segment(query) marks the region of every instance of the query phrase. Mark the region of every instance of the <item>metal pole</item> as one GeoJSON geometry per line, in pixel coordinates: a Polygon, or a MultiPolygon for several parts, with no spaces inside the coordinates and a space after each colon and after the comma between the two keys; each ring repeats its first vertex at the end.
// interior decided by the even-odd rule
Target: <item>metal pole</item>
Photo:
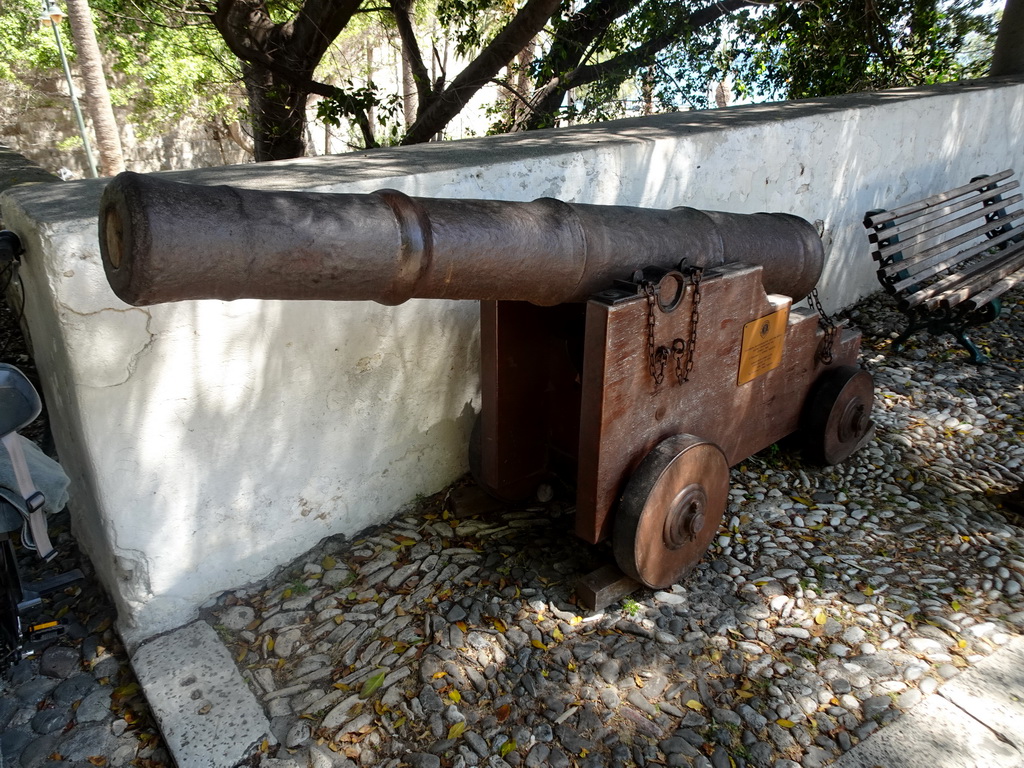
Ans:
{"type": "Polygon", "coordinates": [[[72,77],[62,42],[57,23],[51,23],[55,37],[65,76],[69,87],[70,97],[90,169],[92,178],[98,178],[98,171],[87,134],[82,114],[73,83],[72,77]]]}

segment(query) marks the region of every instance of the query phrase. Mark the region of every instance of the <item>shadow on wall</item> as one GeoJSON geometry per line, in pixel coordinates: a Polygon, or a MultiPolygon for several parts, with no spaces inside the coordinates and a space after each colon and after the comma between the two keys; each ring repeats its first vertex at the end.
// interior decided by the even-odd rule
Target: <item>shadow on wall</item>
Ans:
{"type": "MultiPolygon", "coordinates": [[[[150,575],[126,600],[141,603],[157,597],[191,609],[213,589],[230,587],[267,573],[332,533],[356,531],[391,514],[419,492],[428,492],[460,473],[474,405],[478,359],[475,303],[415,300],[395,309],[370,303],[278,302],[191,302],[147,309],[145,343],[131,352],[127,381],[90,392],[69,438],[85,448],[79,474],[96,487],[114,524],[109,543],[150,575]]],[[[836,309],[875,289],[874,274],[861,221],[864,211],[960,184],[972,175],[1023,159],[1007,115],[998,113],[991,89],[961,100],[956,89],[925,89],[926,99],[900,92],[631,120],[561,131],[254,166],[228,167],[167,176],[185,181],[354,192],[390,187],[415,195],[524,200],[545,196],[586,203],[692,207],[742,212],[787,211],[823,223],[828,255],[821,292],[827,309],[836,309]],[[977,124],[988,123],[1005,141],[971,141],[977,124]],[[874,108],[901,101],[901,109],[874,108]]],[[[51,254],[51,260],[80,258],[92,275],[74,339],[117,339],[123,307],[107,290],[94,249],[87,254],[51,254]]],[[[67,194],[93,195],[102,182],[76,182],[33,201],[34,217],[69,222],[67,194]]]]}
{"type": "Polygon", "coordinates": [[[382,508],[396,510],[424,489],[435,490],[465,466],[464,449],[440,458],[432,446],[440,432],[443,444],[466,446],[472,421],[473,387],[465,384],[464,368],[478,366],[474,303],[415,302],[394,310],[366,302],[346,305],[317,302],[200,302],[152,307],[155,345],[141,355],[132,379],[124,386],[118,422],[105,425],[108,434],[96,438],[100,444],[124,443],[125,435],[144,436],[132,461],[100,469],[107,494],[129,501],[145,488],[148,507],[117,535],[117,548],[140,553],[150,562],[122,564],[149,572],[131,576],[138,587],[164,599],[196,604],[195,586],[188,583],[193,572],[202,568],[205,579],[227,586],[250,580],[339,531],[352,533],[379,521],[382,508]]]}

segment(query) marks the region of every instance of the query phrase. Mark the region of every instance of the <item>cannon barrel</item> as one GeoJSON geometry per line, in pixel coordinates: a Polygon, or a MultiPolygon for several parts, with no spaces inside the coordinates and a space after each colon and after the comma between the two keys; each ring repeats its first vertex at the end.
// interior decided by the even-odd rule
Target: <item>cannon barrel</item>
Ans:
{"type": "Polygon", "coordinates": [[[412,298],[525,300],[542,306],[582,300],[645,267],[676,268],[681,262],[710,268],[734,261],[763,266],[765,290],[802,299],[816,284],[824,262],[821,238],[806,220],[784,213],[736,214],[681,207],[668,210],[573,204],[545,198],[530,202],[413,198],[391,189],[368,194],[265,191],[184,184],[130,172],[120,174],[105,188],[100,211],[100,245],[108,281],[119,298],[135,306],[194,299],[292,299],[371,300],[393,305],[412,298]]]}

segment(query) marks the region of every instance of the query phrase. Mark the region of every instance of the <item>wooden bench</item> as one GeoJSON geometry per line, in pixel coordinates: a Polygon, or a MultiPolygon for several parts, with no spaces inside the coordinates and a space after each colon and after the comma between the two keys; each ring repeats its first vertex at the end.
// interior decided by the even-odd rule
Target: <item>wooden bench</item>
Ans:
{"type": "Polygon", "coordinates": [[[1022,199],[1012,169],[988,176],[977,177],[968,184],[892,210],[875,210],[867,212],[864,222],[878,267],[877,277],[886,291],[894,296],[899,307],[908,317],[908,326],[892,346],[898,350],[912,334],[924,329],[933,334],[951,333],[969,351],[973,363],[987,363],[987,358],[966,335],[967,328],[996,319],[1002,310],[998,297],[1024,279],[1024,230],[1013,226],[1024,214],[1018,207],[1022,199]]]}

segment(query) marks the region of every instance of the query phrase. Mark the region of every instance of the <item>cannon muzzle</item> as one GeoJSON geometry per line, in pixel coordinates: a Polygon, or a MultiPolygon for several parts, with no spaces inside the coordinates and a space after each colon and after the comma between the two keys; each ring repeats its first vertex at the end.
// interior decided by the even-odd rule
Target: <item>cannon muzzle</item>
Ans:
{"type": "Polygon", "coordinates": [[[578,205],[545,198],[530,202],[413,198],[391,189],[369,194],[281,192],[183,184],[134,173],[121,173],[106,187],[100,207],[100,245],[107,277],[116,295],[129,304],[142,305],[193,299],[284,299],[371,300],[394,305],[413,298],[522,300],[545,306],[582,300],[645,267],[677,268],[680,262],[710,268],[734,261],[764,266],[764,289],[802,299],[817,283],[823,264],[823,243],[811,223],[784,213],[743,214],[703,211],[685,207],[663,210],[616,206],[578,205]]]}

